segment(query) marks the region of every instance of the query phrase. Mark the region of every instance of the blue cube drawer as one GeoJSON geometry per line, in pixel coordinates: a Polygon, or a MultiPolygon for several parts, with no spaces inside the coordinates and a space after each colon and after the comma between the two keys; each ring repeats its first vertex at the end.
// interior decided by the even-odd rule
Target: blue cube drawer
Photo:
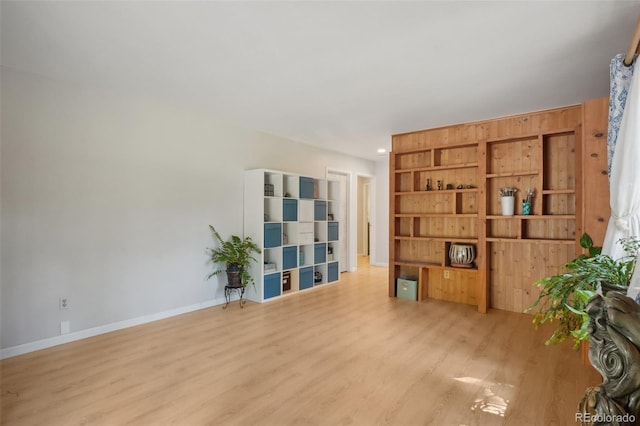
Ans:
{"type": "Polygon", "coordinates": [[[293,199],[283,199],[283,221],[298,221],[298,205],[297,200],[293,199]]]}
{"type": "Polygon", "coordinates": [[[337,241],[339,237],[339,223],[337,222],[329,222],[328,225],[328,240],[331,241],[337,241]]]}
{"type": "Polygon", "coordinates": [[[314,182],[313,178],[305,177],[300,177],[300,198],[310,199],[314,199],[314,182]]]}
{"type": "Polygon", "coordinates": [[[282,232],[281,223],[265,223],[264,226],[264,247],[266,248],[277,247],[281,245],[282,232]]]}
{"type": "Polygon", "coordinates": [[[338,266],[339,266],[338,262],[328,263],[328,282],[332,282],[337,281],[339,277],[339,273],[338,266]]]}
{"type": "Polygon", "coordinates": [[[313,267],[307,267],[299,269],[299,286],[300,290],[301,290],[313,287],[313,267]]]}
{"type": "Polygon", "coordinates": [[[264,275],[264,299],[268,299],[277,296],[281,294],[281,273],[273,273],[275,274],[264,275]]]}
{"type": "Polygon", "coordinates": [[[290,246],[288,247],[283,247],[283,268],[284,270],[296,268],[297,266],[297,246],[290,246]]]}
{"type": "Polygon", "coordinates": [[[322,221],[327,220],[327,208],[326,203],[327,202],[323,201],[316,200],[314,204],[314,220],[318,221],[322,221]]]}
{"type": "Polygon", "coordinates": [[[396,294],[397,298],[417,301],[417,278],[413,277],[398,277],[396,284],[396,294]]]}
{"type": "Polygon", "coordinates": [[[316,264],[325,263],[326,261],[326,254],[327,252],[326,243],[317,243],[314,247],[314,263],[316,264]]]}

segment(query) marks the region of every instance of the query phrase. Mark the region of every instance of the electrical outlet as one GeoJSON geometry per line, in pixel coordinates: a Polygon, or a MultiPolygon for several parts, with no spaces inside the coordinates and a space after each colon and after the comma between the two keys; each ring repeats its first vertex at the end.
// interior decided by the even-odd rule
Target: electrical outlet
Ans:
{"type": "Polygon", "coordinates": [[[450,271],[448,270],[444,270],[444,278],[446,279],[450,279],[450,271]]]}
{"type": "Polygon", "coordinates": [[[59,308],[60,310],[64,310],[69,308],[69,299],[66,297],[60,297],[59,302],[59,308]]]}

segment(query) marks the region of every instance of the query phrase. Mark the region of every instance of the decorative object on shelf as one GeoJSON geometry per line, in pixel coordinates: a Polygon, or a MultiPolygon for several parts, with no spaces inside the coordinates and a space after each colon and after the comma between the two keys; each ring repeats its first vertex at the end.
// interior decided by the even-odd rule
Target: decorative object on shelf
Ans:
{"type": "Polygon", "coordinates": [[[604,419],[621,419],[620,422],[605,422],[609,424],[637,424],[635,420],[640,417],[640,408],[636,402],[640,391],[640,371],[637,366],[640,355],[640,306],[634,300],[620,292],[610,291],[604,296],[597,294],[589,300],[586,306],[588,317],[588,331],[590,336],[589,359],[591,363],[604,379],[603,383],[597,386],[588,388],[579,404],[578,413],[583,415],[583,425],[605,424],[598,422],[584,421],[585,417],[604,419]]]}
{"type": "Polygon", "coordinates": [[[443,189],[442,185],[442,181],[441,180],[437,180],[437,188],[438,190],[442,190],[443,189]]]}
{"type": "Polygon", "coordinates": [[[515,188],[505,187],[507,188],[500,188],[501,204],[502,216],[510,216],[514,215],[515,211],[515,194],[518,190],[515,188]]]}
{"type": "Polygon", "coordinates": [[[333,247],[329,245],[327,248],[327,259],[328,261],[332,261],[333,259],[333,247]]]}
{"type": "Polygon", "coordinates": [[[334,219],[334,214],[332,213],[328,213],[328,219],[329,221],[333,221],[334,219]]]}
{"type": "Polygon", "coordinates": [[[221,263],[225,265],[224,269],[218,268],[208,275],[207,279],[226,271],[227,281],[225,288],[225,293],[226,303],[223,308],[226,308],[230,301],[230,297],[231,289],[242,289],[240,299],[240,305],[243,306],[243,297],[245,287],[249,284],[255,285],[255,281],[248,272],[251,262],[258,262],[253,254],[260,254],[261,250],[253,241],[249,236],[242,238],[236,235],[232,235],[229,241],[222,240],[221,236],[213,226],[209,225],[211,232],[219,246],[216,248],[206,248],[212,263],[217,264],[221,263]]]}
{"type": "Polygon", "coordinates": [[[449,249],[449,256],[451,263],[451,267],[471,268],[475,265],[473,263],[475,259],[475,246],[470,244],[452,243],[449,249]]]}
{"type": "Polygon", "coordinates": [[[319,271],[314,271],[314,283],[318,283],[322,282],[322,273],[319,271]]]}
{"type": "Polygon", "coordinates": [[[284,195],[285,198],[290,198],[291,196],[292,195],[288,192],[287,191],[284,195]]]}
{"type": "Polygon", "coordinates": [[[283,233],[283,237],[282,239],[283,245],[287,245],[288,243],[288,235],[285,233],[283,233]]]}
{"type": "Polygon", "coordinates": [[[264,184],[264,195],[267,196],[274,196],[274,185],[272,184],[264,184]]]}
{"type": "Polygon", "coordinates": [[[305,255],[303,251],[301,250],[300,249],[299,256],[299,266],[303,266],[305,263],[305,255]]]}
{"type": "Polygon", "coordinates": [[[291,290],[291,271],[284,271],[282,275],[282,282],[283,292],[291,290]]]}
{"type": "Polygon", "coordinates": [[[534,190],[532,188],[528,188],[526,192],[526,194],[525,198],[522,203],[522,215],[530,215],[531,213],[531,208],[532,198],[534,194],[534,190]]]}
{"type": "Polygon", "coordinates": [[[458,184],[460,185],[457,185],[456,189],[464,189],[465,186],[462,184],[458,184]]]}
{"type": "Polygon", "coordinates": [[[454,188],[453,184],[446,184],[446,189],[449,190],[453,190],[454,188]]]}
{"type": "Polygon", "coordinates": [[[431,185],[431,181],[428,177],[426,180],[426,191],[431,191],[432,189],[431,185]]]}
{"type": "Polygon", "coordinates": [[[264,214],[263,218],[265,222],[267,222],[271,219],[270,218],[269,214],[265,213],[264,214]]]}

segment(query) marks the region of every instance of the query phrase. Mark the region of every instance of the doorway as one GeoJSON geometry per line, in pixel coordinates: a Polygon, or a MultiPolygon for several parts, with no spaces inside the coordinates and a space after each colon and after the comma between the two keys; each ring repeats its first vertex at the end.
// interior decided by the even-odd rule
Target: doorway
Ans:
{"type": "Polygon", "coordinates": [[[371,253],[371,212],[370,208],[371,204],[371,179],[366,176],[359,175],[357,185],[358,190],[357,217],[357,239],[358,243],[357,250],[358,257],[366,257],[368,260],[371,253]]]}

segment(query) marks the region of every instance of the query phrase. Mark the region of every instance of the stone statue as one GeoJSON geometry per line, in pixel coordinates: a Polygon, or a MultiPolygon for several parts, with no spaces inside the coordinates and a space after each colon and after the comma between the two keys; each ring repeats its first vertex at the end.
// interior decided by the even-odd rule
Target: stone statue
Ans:
{"type": "Polygon", "coordinates": [[[589,317],[588,329],[590,338],[589,360],[603,377],[603,383],[598,386],[589,388],[580,402],[576,420],[583,425],[629,425],[640,424],[640,306],[632,299],[617,291],[609,291],[605,297],[597,295],[590,299],[585,308],[589,317]]]}

